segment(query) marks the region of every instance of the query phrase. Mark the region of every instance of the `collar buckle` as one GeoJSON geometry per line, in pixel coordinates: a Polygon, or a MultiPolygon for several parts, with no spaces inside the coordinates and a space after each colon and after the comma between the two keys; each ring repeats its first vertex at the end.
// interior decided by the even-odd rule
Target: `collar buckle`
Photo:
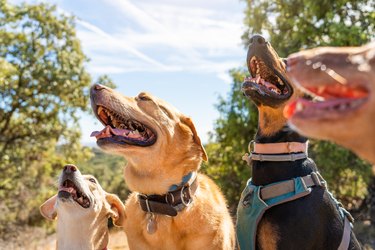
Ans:
{"type": "Polygon", "coordinates": [[[175,200],[175,199],[174,195],[170,192],[168,192],[165,196],[165,200],[167,204],[172,205],[174,204],[175,200]],[[170,201],[169,199],[170,197],[170,201]]]}
{"type": "Polygon", "coordinates": [[[190,205],[191,204],[193,200],[191,196],[191,193],[190,186],[185,186],[183,187],[182,187],[180,195],[181,196],[181,200],[182,204],[186,207],[190,205]],[[188,198],[187,199],[187,200],[184,199],[188,198]]]}

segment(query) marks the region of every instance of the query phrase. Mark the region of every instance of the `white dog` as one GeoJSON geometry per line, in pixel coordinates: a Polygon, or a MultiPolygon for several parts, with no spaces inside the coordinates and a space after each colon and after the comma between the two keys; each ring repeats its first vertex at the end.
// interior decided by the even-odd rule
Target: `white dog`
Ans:
{"type": "Polygon", "coordinates": [[[124,205],[116,195],[110,194],[105,192],[94,177],[90,175],[82,175],[76,166],[72,165],[66,165],[63,170],[59,178],[59,183],[58,194],[53,196],[40,206],[40,213],[47,219],[52,220],[57,219],[57,249],[86,249],[97,249],[95,250],[107,249],[109,235],[108,230],[108,218],[112,217],[114,224],[121,227],[125,218],[124,205]]]}

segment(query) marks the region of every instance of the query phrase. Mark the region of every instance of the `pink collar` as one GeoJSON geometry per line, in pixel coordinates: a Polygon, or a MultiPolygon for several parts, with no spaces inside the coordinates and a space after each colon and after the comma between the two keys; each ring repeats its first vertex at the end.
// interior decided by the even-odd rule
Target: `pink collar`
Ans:
{"type": "Polygon", "coordinates": [[[271,143],[256,143],[252,140],[249,144],[249,152],[250,152],[258,154],[278,154],[291,153],[295,153],[300,152],[307,153],[308,146],[308,142],[303,143],[297,142],[293,142],[271,143]]]}

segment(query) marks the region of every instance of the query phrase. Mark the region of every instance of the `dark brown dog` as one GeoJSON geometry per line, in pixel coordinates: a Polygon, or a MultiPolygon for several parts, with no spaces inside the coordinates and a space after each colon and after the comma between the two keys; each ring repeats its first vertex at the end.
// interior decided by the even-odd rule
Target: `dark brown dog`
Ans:
{"type": "MultiPolygon", "coordinates": [[[[287,120],[283,115],[283,109],[290,102],[300,96],[301,92],[293,88],[286,75],[286,67],[284,62],[276,53],[269,42],[259,35],[251,37],[247,58],[248,67],[251,77],[246,78],[242,88],[244,94],[256,104],[259,112],[259,125],[255,140],[256,147],[253,152],[251,164],[252,168],[252,178],[251,183],[256,186],[263,186],[313,174],[318,170],[315,163],[305,155],[302,159],[292,160],[305,151],[307,139],[291,129],[287,124],[287,120]],[[280,158],[290,156],[291,160],[267,160],[267,157],[280,158]],[[253,156],[258,155],[258,160],[253,156]],[[283,148],[278,145],[287,146],[283,148]]],[[[309,194],[300,198],[277,205],[266,210],[259,224],[256,236],[256,249],[337,249],[342,241],[344,222],[334,201],[324,186],[312,186],[309,194]]],[[[351,232],[349,249],[360,249],[359,243],[351,232]]],[[[246,195],[239,206],[244,206],[245,211],[246,195]]]]}

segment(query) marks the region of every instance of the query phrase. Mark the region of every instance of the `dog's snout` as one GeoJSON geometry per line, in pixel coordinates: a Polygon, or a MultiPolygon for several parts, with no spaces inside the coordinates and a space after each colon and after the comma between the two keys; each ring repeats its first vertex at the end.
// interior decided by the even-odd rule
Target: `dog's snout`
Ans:
{"type": "Polygon", "coordinates": [[[92,86],[92,90],[97,91],[98,91],[102,90],[106,88],[104,85],[99,84],[95,84],[92,86]]]}
{"type": "Polygon", "coordinates": [[[64,166],[64,170],[63,168],[64,173],[68,174],[73,173],[77,171],[77,167],[73,165],[68,165],[64,166]]]}
{"type": "Polygon", "coordinates": [[[250,45],[262,45],[266,44],[266,39],[262,36],[258,34],[254,35],[250,38],[249,42],[250,40],[250,45]]]}

